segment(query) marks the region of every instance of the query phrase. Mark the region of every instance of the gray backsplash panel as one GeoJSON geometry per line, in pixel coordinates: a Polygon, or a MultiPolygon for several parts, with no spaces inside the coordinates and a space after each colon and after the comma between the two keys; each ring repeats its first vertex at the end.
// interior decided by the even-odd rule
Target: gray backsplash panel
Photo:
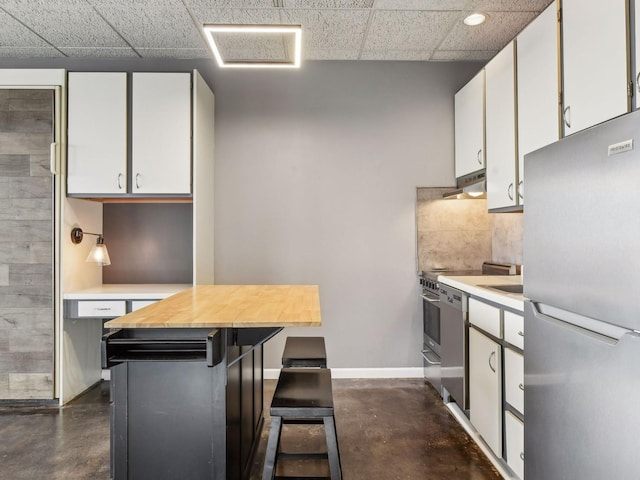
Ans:
{"type": "Polygon", "coordinates": [[[106,203],[103,212],[103,222],[104,236],[111,260],[111,265],[103,268],[103,283],[191,283],[193,276],[193,263],[192,245],[193,239],[192,204],[153,203],[111,204],[106,203]]]}

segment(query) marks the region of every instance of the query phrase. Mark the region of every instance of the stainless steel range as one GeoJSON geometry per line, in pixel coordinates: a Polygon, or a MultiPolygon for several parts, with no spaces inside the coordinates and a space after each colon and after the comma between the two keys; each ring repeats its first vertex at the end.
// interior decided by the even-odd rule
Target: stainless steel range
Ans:
{"type": "Polygon", "coordinates": [[[455,401],[463,411],[468,410],[468,381],[466,372],[468,352],[468,321],[467,314],[468,298],[464,293],[450,287],[441,286],[438,282],[438,275],[459,276],[496,275],[507,275],[516,273],[513,266],[485,262],[480,270],[463,270],[441,269],[421,272],[420,278],[423,319],[423,345],[422,352],[425,379],[430,382],[446,402],[455,401]]]}

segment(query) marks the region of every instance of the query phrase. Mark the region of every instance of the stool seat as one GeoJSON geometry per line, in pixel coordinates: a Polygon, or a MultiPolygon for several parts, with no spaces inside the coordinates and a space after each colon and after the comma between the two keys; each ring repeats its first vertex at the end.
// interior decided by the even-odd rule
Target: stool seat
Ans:
{"type": "Polygon", "coordinates": [[[282,357],[282,364],[284,368],[297,367],[315,367],[326,368],[327,364],[327,358],[324,337],[287,337],[282,357]]]}
{"type": "Polygon", "coordinates": [[[333,403],[331,377],[330,369],[303,369],[289,368],[282,369],[272,401],[270,411],[271,415],[287,417],[294,416],[299,409],[303,409],[303,418],[321,417],[333,414],[333,403]]]}
{"type": "Polygon", "coordinates": [[[342,480],[337,434],[335,425],[331,378],[331,370],[324,368],[309,369],[289,368],[282,368],[270,407],[271,425],[266,451],[262,480],[271,480],[275,478],[278,460],[307,459],[323,458],[328,460],[331,480],[342,480]],[[295,454],[280,452],[280,440],[283,424],[308,424],[323,423],[325,432],[327,452],[295,453],[295,454]]]}

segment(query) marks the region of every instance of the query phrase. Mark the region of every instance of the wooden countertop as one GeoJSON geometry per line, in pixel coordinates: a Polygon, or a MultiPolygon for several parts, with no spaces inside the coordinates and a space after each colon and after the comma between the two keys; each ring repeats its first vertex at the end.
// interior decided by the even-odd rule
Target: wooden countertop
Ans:
{"type": "Polygon", "coordinates": [[[105,328],[220,328],[265,327],[321,326],[319,288],[315,285],[199,285],[178,293],[170,297],[136,311],[110,321],[105,324],[105,328]]]}

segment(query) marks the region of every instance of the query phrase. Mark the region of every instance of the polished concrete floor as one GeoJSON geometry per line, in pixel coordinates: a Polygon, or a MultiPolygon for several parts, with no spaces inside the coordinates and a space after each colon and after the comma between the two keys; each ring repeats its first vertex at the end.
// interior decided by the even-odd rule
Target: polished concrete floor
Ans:
{"type": "MultiPolygon", "coordinates": [[[[446,409],[432,388],[419,379],[334,380],[334,402],[344,480],[439,479],[473,480],[498,479],[499,475],[446,409]]],[[[108,386],[104,383],[63,408],[0,408],[0,478],[9,480],[30,479],[86,479],[97,480],[109,478],[109,451],[108,386]]],[[[286,426],[282,439],[283,447],[292,452],[301,445],[322,448],[324,433],[318,426],[286,426]]],[[[319,474],[326,470],[324,463],[293,462],[288,465],[282,464],[280,473],[297,474],[305,467],[305,474],[319,474]]],[[[270,422],[267,409],[261,442],[253,464],[251,480],[259,479],[270,422]]],[[[275,381],[266,381],[265,401],[268,406],[275,381]]]]}

